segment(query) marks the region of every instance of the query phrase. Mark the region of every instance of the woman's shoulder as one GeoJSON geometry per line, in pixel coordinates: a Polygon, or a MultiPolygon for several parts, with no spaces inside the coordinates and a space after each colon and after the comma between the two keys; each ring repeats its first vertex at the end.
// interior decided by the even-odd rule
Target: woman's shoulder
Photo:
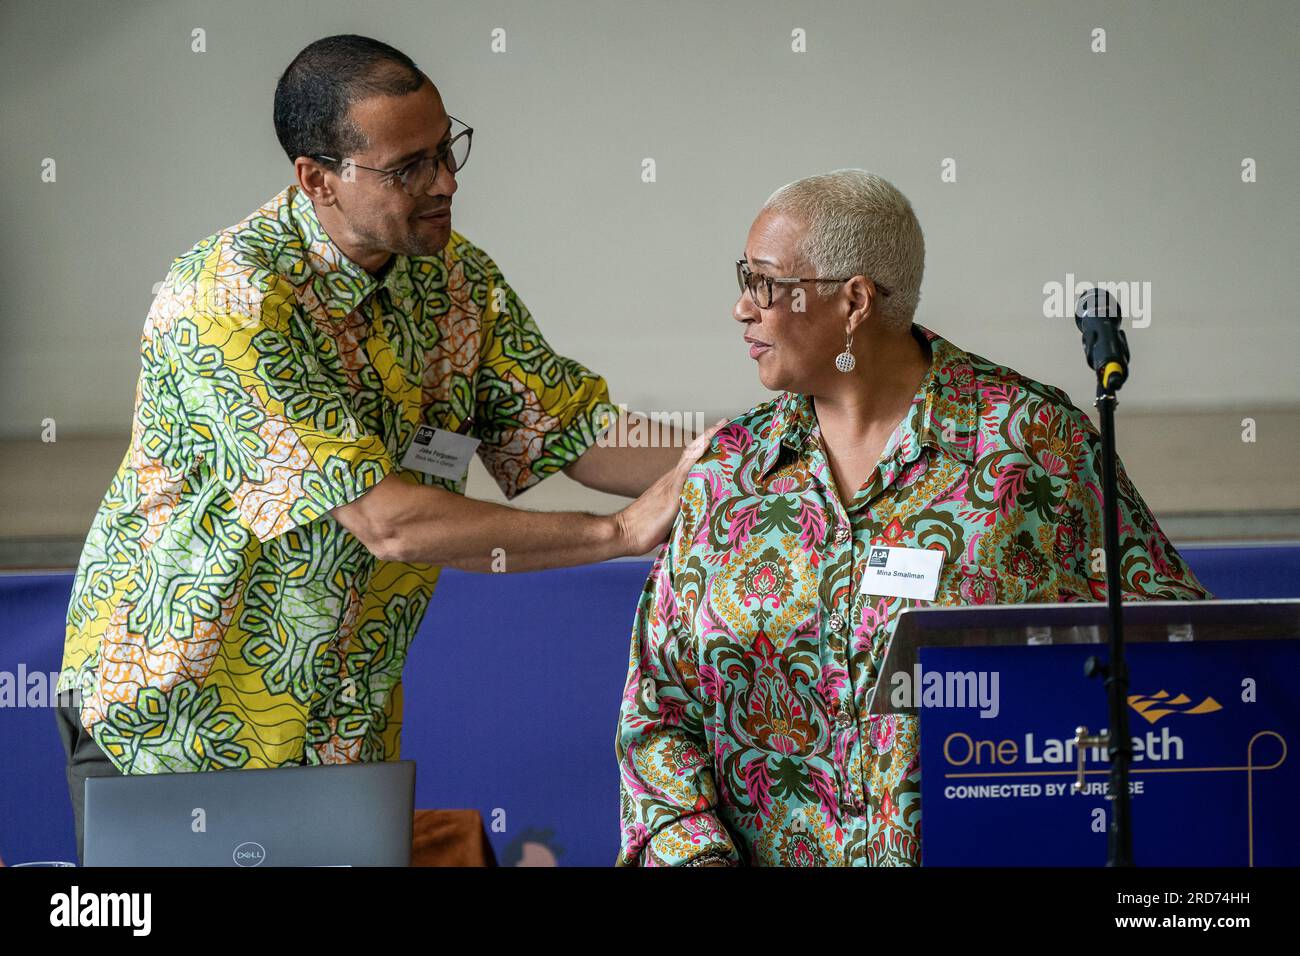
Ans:
{"type": "Polygon", "coordinates": [[[713,437],[708,448],[700,457],[699,464],[719,463],[724,465],[746,456],[751,456],[769,441],[774,426],[781,414],[788,393],[783,392],[727,420],[713,437]]]}
{"type": "Polygon", "coordinates": [[[782,393],[726,420],[711,439],[709,444],[689,471],[683,493],[683,500],[692,500],[706,511],[737,495],[754,493],[754,477],[766,467],[779,440],[777,426],[783,413],[783,404],[786,393],[782,393]]]}

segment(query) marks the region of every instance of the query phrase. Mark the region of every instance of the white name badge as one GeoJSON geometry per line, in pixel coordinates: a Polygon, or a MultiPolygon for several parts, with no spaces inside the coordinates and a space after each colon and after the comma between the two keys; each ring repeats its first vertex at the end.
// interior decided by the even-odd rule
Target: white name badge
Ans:
{"type": "Polygon", "coordinates": [[[466,477],[469,462],[480,442],[477,438],[421,424],[417,429],[401,463],[402,468],[420,471],[438,477],[458,482],[466,477]]]}
{"type": "Polygon", "coordinates": [[[876,546],[869,546],[867,565],[861,582],[860,593],[867,594],[933,600],[937,592],[945,552],[935,549],[876,546]]]}

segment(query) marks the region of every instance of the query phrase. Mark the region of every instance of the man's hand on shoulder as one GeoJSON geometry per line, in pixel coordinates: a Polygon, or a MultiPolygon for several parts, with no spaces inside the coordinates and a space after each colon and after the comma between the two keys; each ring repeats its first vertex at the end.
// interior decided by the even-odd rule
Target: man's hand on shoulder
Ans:
{"type": "Polygon", "coordinates": [[[713,437],[726,422],[722,419],[693,440],[684,450],[671,470],[663,474],[635,501],[617,515],[621,537],[625,540],[626,554],[639,555],[652,551],[666,540],[678,511],[681,494],[688,474],[708,446],[713,437]]]}

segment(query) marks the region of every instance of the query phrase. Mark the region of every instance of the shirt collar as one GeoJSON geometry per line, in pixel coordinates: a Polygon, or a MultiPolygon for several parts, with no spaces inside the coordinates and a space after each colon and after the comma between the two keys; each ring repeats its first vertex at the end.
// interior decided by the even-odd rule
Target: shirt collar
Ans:
{"type": "MultiPolygon", "coordinates": [[[[974,462],[978,423],[976,408],[975,378],[969,354],[929,329],[914,323],[912,333],[929,343],[932,353],[931,363],[913,398],[910,412],[901,421],[882,452],[882,458],[895,457],[900,468],[920,457],[921,448],[927,446],[947,453],[966,463],[974,462]]],[[[805,393],[783,392],[777,400],[773,424],[767,438],[769,445],[760,475],[765,478],[782,457],[783,449],[796,456],[803,453],[805,444],[817,425],[812,399],[805,393]]]]}
{"type": "Polygon", "coordinates": [[[288,188],[292,224],[301,242],[307,267],[311,273],[311,288],[331,320],[342,320],[363,303],[367,297],[380,288],[395,290],[408,286],[409,257],[393,254],[380,276],[375,276],[346,256],[330,238],[321,225],[312,202],[295,184],[288,188]]]}

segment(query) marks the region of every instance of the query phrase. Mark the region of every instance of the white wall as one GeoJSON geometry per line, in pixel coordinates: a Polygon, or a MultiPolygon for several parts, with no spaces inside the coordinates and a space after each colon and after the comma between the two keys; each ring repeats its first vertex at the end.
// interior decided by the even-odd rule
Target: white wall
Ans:
{"type": "Polygon", "coordinates": [[[554,346],[608,376],[614,399],[645,410],[737,412],[766,397],[729,312],[735,296],[733,263],[757,207],[773,188],[800,176],[852,164],[885,174],[913,200],[927,237],[928,260],[919,319],[965,347],[1067,389],[1081,406],[1091,406],[1091,382],[1072,321],[1043,318],[1043,283],[1078,278],[1151,282],[1150,326],[1130,331],[1134,375],[1123,396],[1132,409],[1288,406],[1300,402],[1300,331],[1290,293],[1297,270],[1300,4],[1290,1],[1230,3],[908,3],[904,2],[498,3],[42,3],[8,0],[0,8],[4,189],[0,191],[0,438],[35,438],[46,416],[65,434],[126,432],[138,364],[137,341],[155,282],[191,243],[243,217],[289,182],[290,167],[274,138],[270,110],[275,79],[302,45],[329,33],[362,32],[399,46],[436,80],[450,111],[476,126],[474,151],[456,199],[456,226],[496,257],[554,346]],[[489,52],[492,28],[507,29],[507,53],[489,52]],[[640,182],[641,158],[657,160],[658,182],[640,182]],[[1106,28],[1108,52],[1090,52],[1092,28],[1106,28]],[[1241,182],[1242,158],[1258,161],[1258,183],[1241,182]],[[43,158],[57,159],[57,183],[40,182],[43,158]],[[807,53],[790,52],[793,28],[807,30],[807,53]],[[943,158],[956,159],[957,183],[939,181],[943,158]],[[206,30],[207,53],[190,52],[193,28],[206,30]]]}

